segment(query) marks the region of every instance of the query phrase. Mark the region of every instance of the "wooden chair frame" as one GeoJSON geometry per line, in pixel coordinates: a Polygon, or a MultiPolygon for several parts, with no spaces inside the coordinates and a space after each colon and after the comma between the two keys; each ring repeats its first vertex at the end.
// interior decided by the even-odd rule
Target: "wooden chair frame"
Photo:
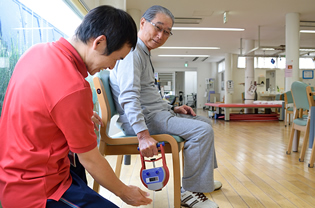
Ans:
{"type": "Polygon", "coordinates": [[[292,116],[294,112],[292,111],[287,110],[289,109],[289,108],[288,104],[291,104],[289,103],[288,102],[287,94],[285,93],[284,93],[285,109],[285,118],[284,123],[285,121],[285,127],[286,127],[288,123],[290,126],[291,120],[291,114],[292,116]],[[289,120],[289,121],[287,124],[287,120],[289,120]]]}
{"type": "MultiPolygon", "coordinates": [[[[315,143],[313,140],[313,144],[311,153],[310,160],[308,166],[309,168],[313,168],[314,167],[315,157],[315,143]]],[[[309,93],[310,97],[312,93],[312,97],[311,98],[315,103],[314,98],[315,92],[312,92],[310,95],[309,93]]],[[[310,114],[308,115],[311,115],[311,107],[310,110],[310,114]]],[[[312,128],[314,127],[309,127],[312,128]]]]}
{"type": "MultiPolygon", "coordinates": [[[[302,118],[304,113],[303,114],[303,109],[297,109],[295,99],[292,92],[293,103],[294,101],[294,106],[293,119],[292,126],[290,134],[290,137],[288,145],[287,154],[291,154],[292,147],[294,134],[294,131],[297,130],[297,135],[298,141],[297,146],[299,146],[300,133],[301,131],[305,132],[301,151],[299,159],[300,162],[303,162],[309,138],[310,120],[310,116],[308,116],[306,126],[301,126],[294,123],[294,120],[300,118],[302,118]]],[[[313,96],[310,86],[308,86],[306,87],[306,91],[309,107],[309,114],[307,115],[310,115],[311,107],[311,106],[315,106],[315,102],[312,96],[313,96]]]]}
{"type": "MultiPolygon", "coordinates": [[[[110,106],[103,83],[100,77],[95,76],[93,79],[94,84],[101,110],[102,120],[104,124],[104,127],[101,127],[100,132],[101,137],[100,139],[99,150],[102,155],[118,155],[116,163],[115,173],[118,178],[120,177],[121,168],[123,159],[123,155],[139,154],[139,151],[137,150],[138,144],[138,138],[135,136],[125,136],[117,138],[113,138],[108,135],[109,129],[110,121],[113,115],[111,111],[110,106]]],[[[184,141],[178,143],[173,136],[166,134],[162,134],[158,135],[150,135],[159,142],[164,141],[166,142],[164,149],[166,153],[171,153],[172,155],[173,168],[174,190],[174,208],[180,208],[181,200],[180,190],[181,186],[180,166],[179,155],[180,150],[182,150],[184,146],[184,141]]],[[[93,190],[99,193],[99,184],[94,180],[93,190]]],[[[140,175],[139,178],[140,181],[140,175]]]]}

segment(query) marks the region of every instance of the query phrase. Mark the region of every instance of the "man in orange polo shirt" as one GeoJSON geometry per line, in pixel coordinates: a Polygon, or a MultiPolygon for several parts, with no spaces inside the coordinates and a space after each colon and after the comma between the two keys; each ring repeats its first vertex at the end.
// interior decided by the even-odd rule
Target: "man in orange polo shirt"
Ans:
{"type": "Polygon", "coordinates": [[[94,74],[105,68],[112,69],[115,65],[116,61],[124,58],[135,46],[137,39],[137,31],[135,23],[127,13],[109,6],[100,6],[90,11],[86,16],[76,31],[75,35],[69,40],[62,38],[57,42],[38,44],[29,49],[18,61],[6,92],[0,123],[0,201],[5,208],[16,207],[107,207],[118,207],[90,189],[76,174],[71,174],[68,156],[69,149],[77,154],[81,163],[92,176],[96,180],[104,187],[112,192],[128,204],[137,206],[151,203],[151,199],[146,198],[147,193],[134,186],[128,186],[122,183],[115,175],[105,158],[101,156],[98,150],[96,137],[91,119],[93,111],[92,95],[89,84],[85,79],[90,74],[94,74]]]}

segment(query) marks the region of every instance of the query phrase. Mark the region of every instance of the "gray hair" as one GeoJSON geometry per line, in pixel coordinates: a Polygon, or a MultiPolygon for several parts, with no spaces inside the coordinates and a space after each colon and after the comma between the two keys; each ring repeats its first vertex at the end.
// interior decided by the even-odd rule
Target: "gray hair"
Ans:
{"type": "Polygon", "coordinates": [[[172,27],[174,23],[174,17],[172,13],[166,8],[159,5],[155,5],[146,10],[142,17],[147,20],[150,21],[152,21],[155,17],[157,13],[162,13],[168,16],[172,19],[172,27]]]}

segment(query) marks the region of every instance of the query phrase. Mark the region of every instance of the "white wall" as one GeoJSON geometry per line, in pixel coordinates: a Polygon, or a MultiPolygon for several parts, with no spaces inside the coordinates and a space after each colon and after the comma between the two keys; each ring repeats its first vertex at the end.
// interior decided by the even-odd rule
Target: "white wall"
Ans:
{"type": "MultiPolygon", "coordinates": [[[[157,62],[153,62],[153,66],[154,66],[156,72],[165,72],[186,71],[196,71],[197,73],[197,108],[201,108],[204,106],[206,99],[204,96],[205,90],[206,89],[205,78],[216,78],[212,76],[216,74],[216,68],[213,72],[212,67],[215,66],[215,63],[203,62],[195,62],[197,63],[191,62],[189,63],[189,67],[185,68],[184,63],[180,62],[176,62],[168,63],[170,62],[165,63],[157,62]]],[[[186,97],[186,92],[184,92],[186,97]]]]}
{"type": "Polygon", "coordinates": [[[197,108],[203,108],[205,105],[207,99],[208,98],[204,96],[206,91],[206,84],[205,79],[214,78],[213,75],[214,73],[212,69],[212,64],[210,63],[200,63],[198,67],[197,74],[197,84],[198,82],[197,91],[197,108]]]}
{"type": "Polygon", "coordinates": [[[197,72],[195,71],[186,71],[185,74],[185,85],[184,89],[185,89],[184,91],[187,98],[187,95],[191,95],[193,93],[197,93],[197,72]]]}
{"type": "MultiPolygon", "coordinates": [[[[195,63],[193,62],[189,63],[189,67],[185,68],[183,63],[179,62],[175,63],[171,63],[153,63],[155,68],[156,72],[164,72],[187,71],[197,71],[197,108],[202,108],[207,99],[204,97],[205,89],[206,89],[205,78],[215,78],[216,93],[220,93],[224,96],[224,91],[221,92],[221,77],[219,73],[217,73],[217,63],[199,62],[195,63]]],[[[241,69],[237,68],[237,59],[238,55],[234,54],[232,57],[232,64],[234,87],[234,92],[232,96],[232,103],[242,103],[242,94],[245,90],[244,85],[240,84],[245,82],[245,69],[241,69]]],[[[285,80],[284,73],[284,69],[272,69],[275,70],[276,86],[279,86],[280,90],[284,88],[285,80]]],[[[266,77],[266,71],[271,69],[255,69],[255,78],[254,80],[258,82],[258,76],[266,77]]],[[[315,79],[302,79],[302,70],[299,71],[300,78],[298,79],[312,86],[315,86],[315,79]]],[[[259,86],[258,84],[257,89],[258,96],[260,91],[265,91],[265,86],[259,86]]]]}

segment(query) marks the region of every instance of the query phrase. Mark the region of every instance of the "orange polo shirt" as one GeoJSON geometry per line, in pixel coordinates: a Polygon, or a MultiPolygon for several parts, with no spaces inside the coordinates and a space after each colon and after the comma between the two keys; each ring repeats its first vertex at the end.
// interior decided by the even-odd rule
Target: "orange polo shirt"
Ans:
{"type": "Polygon", "coordinates": [[[0,121],[0,201],[4,207],[45,207],[47,199],[59,200],[62,195],[71,186],[70,165],[68,156],[69,149],[74,152],[81,153],[89,151],[98,146],[91,118],[93,111],[92,95],[89,83],[84,79],[88,75],[85,64],[78,53],[69,42],[62,38],[58,42],[38,44],[29,49],[20,59],[17,63],[7,90],[0,121]]]}

